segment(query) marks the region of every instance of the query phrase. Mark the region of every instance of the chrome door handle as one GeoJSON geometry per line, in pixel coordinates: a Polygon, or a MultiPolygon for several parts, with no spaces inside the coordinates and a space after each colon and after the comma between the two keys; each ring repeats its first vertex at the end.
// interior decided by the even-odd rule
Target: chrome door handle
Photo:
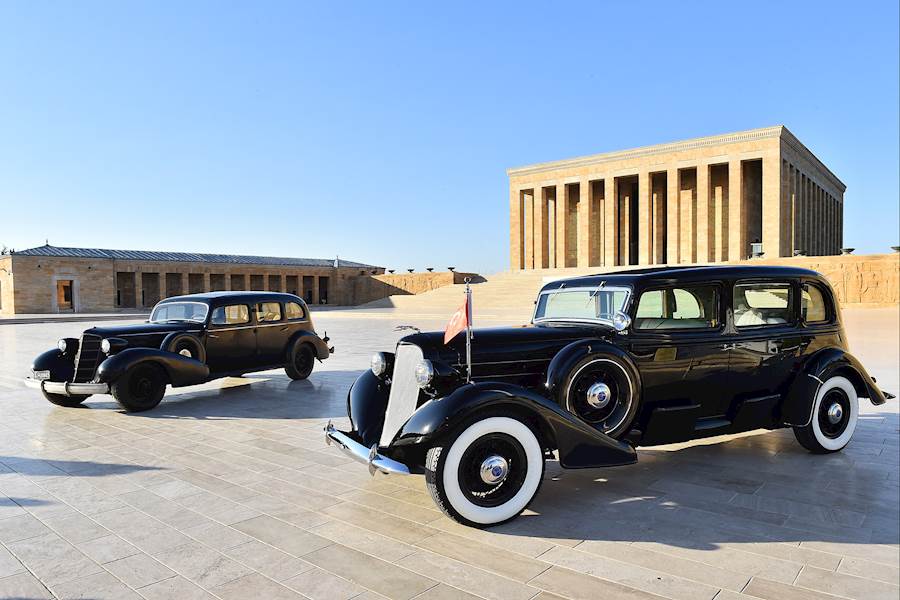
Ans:
{"type": "Polygon", "coordinates": [[[211,338],[218,339],[220,336],[213,334],[208,334],[208,337],[211,338]]]}

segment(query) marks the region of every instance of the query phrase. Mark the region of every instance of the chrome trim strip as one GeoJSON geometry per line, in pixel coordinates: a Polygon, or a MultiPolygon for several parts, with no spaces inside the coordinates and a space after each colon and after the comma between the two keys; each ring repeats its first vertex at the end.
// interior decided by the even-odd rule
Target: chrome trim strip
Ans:
{"type": "Polygon", "coordinates": [[[370,449],[355,441],[344,433],[336,429],[330,419],[324,429],[326,445],[336,444],[348,456],[359,462],[367,464],[371,476],[377,471],[387,474],[410,475],[409,468],[404,464],[379,454],[375,443],[370,449]]]}
{"type": "Polygon", "coordinates": [[[68,396],[75,395],[82,395],[105,394],[109,393],[109,386],[105,383],[78,383],[66,382],[40,381],[29,377],[24,379],[24,383],[27,387],[37,389],[51,393],[68,396]]]}
{"type": "Polygon", "coordinates": [[[201,328],[197,330],[186,330],[164,331],[153,331],[134,333],[120,334],[109,336],[110,337],[128,337],[135,336],[158,335],[166,335],[172,333],[199,333],[203,331],[201,328]]]}
{"type": "Polygon", "coordinates": [[[284,327],[294,324],[301,323],[301,321],[281,321],[277,322],[266,322],[265,324],[245,325],[230,327],[220,327],[211,325],[208,330],[211,331],[224,331],[246,329],[254,329],[258,328],[279,326],[284,327]]]}

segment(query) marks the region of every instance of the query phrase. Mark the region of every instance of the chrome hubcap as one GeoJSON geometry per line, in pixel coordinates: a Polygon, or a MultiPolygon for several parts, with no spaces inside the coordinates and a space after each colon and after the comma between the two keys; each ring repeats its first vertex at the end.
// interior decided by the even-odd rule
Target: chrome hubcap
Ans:
{"type": "Polygon", "coordinates": [[[843,414],[843,408],[839,403],[835,402],[828,408],[827,413],[827,417],[830,423],[835,424],[839,423],[841,421],[843,414]]]}
{"type": "Polygon", "coordinates": [[[598,382],[591,385],[587,392],[587,402],[592,408],[599,409],[605,408],[610,402],[612,398],[610,387],[606,383],[598,382]]]}
{"type": "Polygon", "coordinates": [[[480,475],[483,482],[489,484],[494,485],[503,481],[507,476],[509,472],[509,467],[506,459],[498,455],[491,455],[482,462],[480,469],[480,475]]]}
{"type": "Polygon", "coordinates": [[[191,351],[187,349],[183,349],[178,352],[178,354],[187,357],[192,357],[191,351]]]}

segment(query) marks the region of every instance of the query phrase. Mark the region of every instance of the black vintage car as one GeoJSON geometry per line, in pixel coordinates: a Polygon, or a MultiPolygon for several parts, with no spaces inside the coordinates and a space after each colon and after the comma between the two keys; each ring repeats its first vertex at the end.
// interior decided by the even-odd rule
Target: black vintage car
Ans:
{"type": "Polygon", "coordinates": [[[349,432],[326,426],[326,439],[375,470],[387,473],[424,473],[433,500],[450,517],[467,525],[486,526],[514,518],[526,508],[541,484],[545,461],[555,450],[564,468],[605,467],[636,462],[635,446],[657,445],[750,430],[792,427],[799,443],[815,454],[839,451],[849,442],[857,423],[859,397],[881,405],[887,397],[849,351],[832,289],[823,277],[812,271],[789,267],[715,266],[655,268],[558,280],[544,286],[536,301],[532,323],[521,327],[475,330],[472,342],[472,382],[466,382],[465,336],[459,335],[445,346],[442,333],[418,333],[401,339],[394,353],[378,353],[348,393],[349,432]]]}
{"type": "Polygon", "coordinates": [[[33,361],[31,377],[26,379],[26,385],[41,389],[47,400],[60,406],[75,407],[91,395],[110,393],[125,410],[135,412],[154,408],[161,401],[167,384],[177,387],[199,384],[217,378],[282,367],[291,379],[301,380],[310,376],[316,359],[325,360],[333,351],[327,337],[319,338],[315,332],[308,308],[303,300],[291,294],[268,292],[214,292],[167,298],[155,306],[146,324],[90,328],[79,338],[60,339],[57,348],[41,354],[33,361]]]}

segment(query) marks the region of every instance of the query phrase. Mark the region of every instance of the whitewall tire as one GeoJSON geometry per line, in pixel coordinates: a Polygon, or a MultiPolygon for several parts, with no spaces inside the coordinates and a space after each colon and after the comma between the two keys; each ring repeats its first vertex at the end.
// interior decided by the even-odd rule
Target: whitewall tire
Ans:
{"type": "Polygon", "coordinates": [[[478,527],[500,524],[516,517],[526,508],[538,492],[544,473],[544,455],[543,448],[535,432],[520,420],[509,417],[492,416],[474,422],[450,437],[446,446],[430,448],[426,458],[426,483],[433,500],[445,514],[463,524],[478,527]]]}
{"type": "Polygon", "coordinates": [[[795,437],[803,447],[812,452],[822,454],[840,451],[849,443],[857,424],[859,412],[859,403],[856,391],[852,383],[844,376],[831,376],[820,385],[814,400],[810,421],[805,427],[794,427],[795,437]]]}

